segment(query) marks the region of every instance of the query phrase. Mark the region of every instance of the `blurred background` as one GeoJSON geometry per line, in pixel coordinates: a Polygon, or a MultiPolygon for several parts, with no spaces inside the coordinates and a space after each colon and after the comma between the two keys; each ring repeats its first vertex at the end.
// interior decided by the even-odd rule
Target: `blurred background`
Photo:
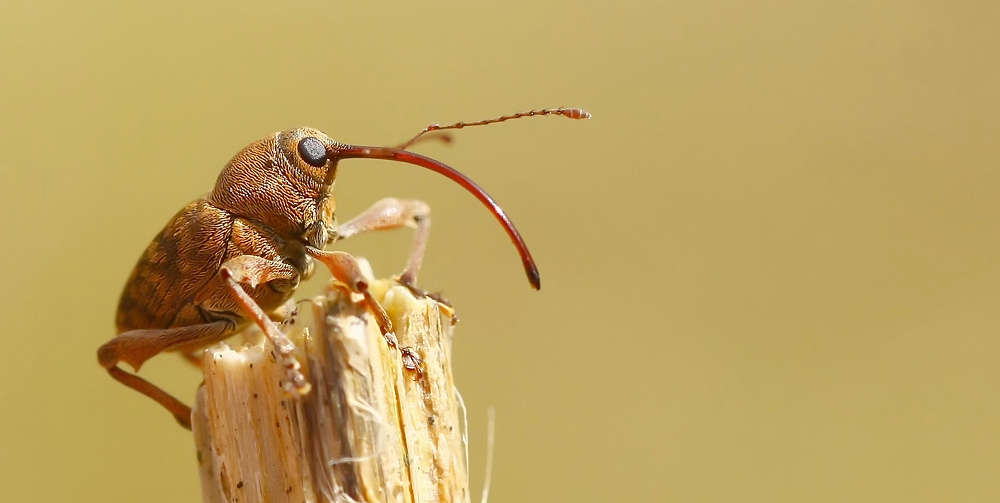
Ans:
{"type": "MultiPolygon", "coordinates": [[[[1000,497],[1000,233],[1000,10],[995,2],[595,2],[434,2],[409,5],[365,2],[56,2],[7,0],[0,20],[0,224],[4,362],[0,367],[0,501],[199,501],[193,441],[157,404],[112,381],[96,363],[95,349],[112,336],[118,294],[141,251],[179,207],[210,190],[221,167],[243,146],[276,130],[309,124],[344,142],[396,145],[430,122],[470,121],[537,107],[580,106],[595,114],[584,123],[549,116],[460,131],[453,146],[421,145],[417,150],[457,167],[488,189],[518,225],[541,268],[543,290],[531,291],[507,237],[474,198],[438,175],[397,163],[343,162],[337,186],[338,214],[344,219],[384,196],[424,199],[433,206],[433,232],[420,285],[445,292],[462,315],[455,347],[456,375],[470,412],[473,494],[483,485],[488,406],[497,408],[497,437],[491,501],[997,501],[1000,497]]],[[[412,234],[402,231],[356,238],[342,249],[369,258],[380,275],[402,269],[412,234]]],[[[200,376],[173,354],[152,359],[140,374],[190,402],[200,376]]],[[[300,291],[304,297],[321,288],[317,278],[300,291]]]]}

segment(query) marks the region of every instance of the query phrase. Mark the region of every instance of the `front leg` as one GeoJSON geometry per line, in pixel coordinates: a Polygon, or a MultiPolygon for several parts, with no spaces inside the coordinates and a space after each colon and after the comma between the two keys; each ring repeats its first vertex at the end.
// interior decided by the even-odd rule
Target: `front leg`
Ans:
{"type": "Polygon", "coordinates": [[[406,267],[400,276],[398,281],[406,286],[415,288],[419,271],[425,251],[430,229],[430,208],[426,203],[416,200],[402,200],[391,198],[387,198],[379,201],[354,218],[340,226],[335,236],[335,240],[344,239],[365,232],[394,229],[406,226],[416,229],[413,243],[406,267]]]}
{"type": "Polygon", "coordinates": [[[300,396],[308,393],[312,387],[300,370],[300,365],[292,353],[295,348],[294,343],[283,333],[249,294],[242,288],[241,283],[247,284],[251,288],[263,283],[278,280],[297,280],[299,273],[293,266],[280,262],[265,259],[257,256],[243,255],[225,262],[219,271],[231,293],[249,317],[262,331],[277,351],[286,371],[287,378],[283,385],[286,391],[294,396],[300,396]]]}

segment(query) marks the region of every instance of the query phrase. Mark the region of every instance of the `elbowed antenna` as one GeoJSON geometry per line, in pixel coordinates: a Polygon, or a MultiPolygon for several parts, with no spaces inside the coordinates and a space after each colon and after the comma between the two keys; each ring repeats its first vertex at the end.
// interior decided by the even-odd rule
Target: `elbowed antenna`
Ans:
{"type": "Polygon", "coordinates": [[[389,160],[408,163],[422,167],[441,174],[456,182],[470,192],[486,206],[502,225],[518,250],[526,273],[533,288],[540,289],[540,275],[527,247],[514,225],[506,215],[500,206],[480,187],[470,179],[453,168],[433,159],[411,152],[393,148],[334,144],[328,151],[329,159],[335,162],[340,159],[359,158],[365,158],[389,160]]]}
{"type": "MultiPolygon", "coordinates": [[[[572,119],[579,120],[584,120],[589,119],[593,116],[588,112],[580,108],[550,108],[546,109],[536,109],[524,112],[519,112],[490,119],[471,122],[459,122],[445,126],[435,123],[429,125],[405,143],[398,147],[401,150],[405,150],[425,134],[432,131],[439,131],[453,129],[462,129],[466,127],[486,125],[498,123],[520,118],[552,115],[561,116],[572,119]]],[[[451,142],[449,137],[445,142],[451,142]]]]}

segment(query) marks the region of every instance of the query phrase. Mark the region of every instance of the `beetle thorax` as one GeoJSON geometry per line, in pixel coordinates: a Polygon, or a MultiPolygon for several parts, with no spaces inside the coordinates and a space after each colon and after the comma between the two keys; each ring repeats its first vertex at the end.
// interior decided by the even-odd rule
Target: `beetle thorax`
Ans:
{"type": "Polygon", "coordinates": [[[331,241],[336,234],[338,226],[335,216],[335,200],[330,192],[331,186],[320,197],[317,203],[317,213],[311,222],[307,223],[303,236],[303,240],[311,246],[322,249],[331,241]]]}
{"type": "Polygon", "coordinates": [[[304,239],[307,234],[328,234],[330,221],[332,217],[332,197],[328,195],[331,187],[325,184],[326,169],[303,166],[282,147],[283,133],[256,141],[237,154],[224,168],[208,198],[211,203],[235,215],[267,226],[281,236],[291,239],[304,239]]]}

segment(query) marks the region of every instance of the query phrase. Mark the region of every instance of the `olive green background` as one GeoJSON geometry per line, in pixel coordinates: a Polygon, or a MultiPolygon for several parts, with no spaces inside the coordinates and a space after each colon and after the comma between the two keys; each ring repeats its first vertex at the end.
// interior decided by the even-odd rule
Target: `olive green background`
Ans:
{"type": "MultiPolygon", "coordinates": [[[[518,225],[541,268],[543,289],[531,291],[506,236],[474,198],[440,176],[398,163],[344,161],[336,191],[342,218],[390,195],[427,200],[435,213],[422,285],[450,296],[463,316],[455,346],[457,380],[470,410],[473,490],[483,485],[487,407],[497,408],[496,454],[491,501],[997,501],[1000,497],[1000,101],[1000,10],[995,2],[586,2],[432,2],[368,6],[368,2],[88,3],[5,1],[0,19],[0,228],[4,359],[0,367],[0,501],[198,501],[193,440],[157,405],[109,379],[96,363],[95,349],[112,335],[117,295],[141,250],[181,205],[209,190],[223,164],[244,145],[276,130],[309,124],[346,143],[395,144],[429,123],[474,120],[535,107],[580,105],[595,114],[589,122],[539,118],[462,131],[453,146],[425,145],[419,151],[457,167],[487,188],[518,225]]],[[[412,233],[402,231],[358,238],[343,249],[369,258],[382,275],[403,267],[412,233]]],[[[144,366],[141,374],[190,401],[200,377],[175,355],[164,355],[144,366]]],[[[315,292],[323,280],[313,280],[301,293],[315,292]]]]}

